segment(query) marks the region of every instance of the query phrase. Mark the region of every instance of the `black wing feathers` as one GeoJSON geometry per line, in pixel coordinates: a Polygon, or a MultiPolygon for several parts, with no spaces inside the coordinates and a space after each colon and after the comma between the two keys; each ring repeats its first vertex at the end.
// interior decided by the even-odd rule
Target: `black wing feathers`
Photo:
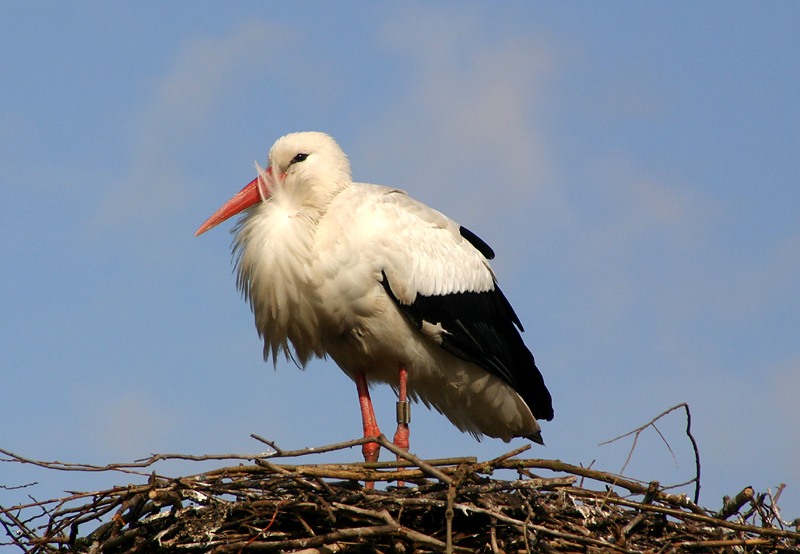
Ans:
{"type": "MultiPolygon", "coordinates": [[[[416,300],[410,305],[401,303],[393,293],[387,277],[383,272],[383,285],[388,294],[416,327],[421,328],[423,323],[440,324],[444,330],[441,346],[453,355],[475,364],[505,381],[520,394],[536,418],[550,420],[553,416],[551,398],[532,355],[525,345],[517,329],[522,327],[512,307],[496,284],[494,290],[483,292],[465,292],[432,296],[417,295],[416,300]]],[[[482,243],[478,238],[466,231],[473,237],[482,243]]]]}
{"type": "Polygon", "coordinates": [[[495,258],[495,254],[492,248],[476,235],[465,227],[461,226],[459,229],[461,236],[473,245],[486,259],[491,260],[495,258]]]}

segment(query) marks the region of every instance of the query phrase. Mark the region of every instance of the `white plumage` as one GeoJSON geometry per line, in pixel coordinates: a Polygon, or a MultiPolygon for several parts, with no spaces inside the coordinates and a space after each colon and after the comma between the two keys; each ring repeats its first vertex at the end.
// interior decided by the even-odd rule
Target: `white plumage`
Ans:
{"type": "Polygon", "coordinates": [[[302,366],[313,356],[329,356],[355,381],[361,373],[369,383],[382,382],[398,388],[400,367],[407,369],[409,396],[437,409],[462,431],[509,440],[517,435],[541,441],[537,418],[552,418],[551,398],[533,361],[513,325],[520,322],[498,288],[490,265],[491,249],[471,233],[437,211],[413,199],[401,190],[352,182],[349,161],[336,142],[324,133],[293,133],[278,140],[270,150],[268,168],[200,228],[198,235],[248,206],[248,210],[236,226],[234,249],[238,272],[238,285],[253,308],[266,359],[291,352],[302,366]]]}

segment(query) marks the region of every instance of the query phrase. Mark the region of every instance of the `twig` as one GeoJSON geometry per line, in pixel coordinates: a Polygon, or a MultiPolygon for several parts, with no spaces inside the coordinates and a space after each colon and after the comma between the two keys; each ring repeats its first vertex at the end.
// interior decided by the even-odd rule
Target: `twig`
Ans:
{"type": "Polygon", "coordinates": [[[149,474],[131,470],[135,468],[146,468],[159,461],[168,460],[206,461],[213,460],[249,460],[262,457],[269,457],[271,453],[250,455],[227,454],[219,455],[204,455],[200,456],[177,454],[153,454],[148,458],[137,460],[132,463],[114,463],[103,466],[55,461],[38,461],[25,458],[4,449],[0,449],[0,453],[9,457],[1,461],[14,462],[33,465],[49,469],[63,471],[100,472],[111,471],[117,471],[131,474],[148,476],[149,474]]]}
{"type": "Polygon", "coordinates": [[[277,473],[285,475],[305,487],[315,490],[319,490],[321,486],[315,483],[312,483],[302,478],[294,472],[290,471],[268,461],[261,459],[256,460],[257,465],[265,467],[272,470],[277,473]]]}
{"type": "Polygon", "coordinates": [[[658,513],[669,516],[672,516],[680,519],[701,522],[710,525],[743,532],[756,532],[766,536],[790,538],[794,540],[800,540],[800,533],[779,529],[763,527],[757,527],[752,525],[740,524],[714,518],[692,512],[686,512],[673,508],[669,508],[661,506],[649,505],[629,501],[619,498],[611,498],[607,502],[626,506],[635,507],[639,509],[658,513]]]}
{"type": "MultiPolygon", "coordinates": [[[[641,512],[620,530],[620,534],[624,537],[629,534],[632,530],[646,518],[646,512],[641,512]]],[[[642,502],[643,505],[651,504],[658,492],[659,488],[659,481],[652,481],[649,485],[642,502]]]]}
{"type": "Polygon", "coordinates": [[[372,437],[366,437],[320,447],[311,447],[303,449],[291,451],[286,451],[279,448],[272,442],[257,436],[251,433],[251,437],[267,444],[276,451],[272,453],[268,453],[258,456],[263,458],[270,457],[297,457],[309,454],[315,454],[345,449],[371,442],[375,442],[372,437]]]}
{"type": "Polygon", "coordinates": [[[481,465],[478,471],[480,473],[487,473],[491,474],[494,467],[498,464],[508,459],[516,456],[530,449],[532,445],[528,444],[500,456],[481,465]]]}
{"type": "Polygon", "coordinates": [[[774,541],[766,539],[729,539],[725,540],[693,541],[689,541],[678,543],[677,546],[685,548],[716,548],[736,546],[753,546],[769,544],[774,541]]]}
{"type": "Polygon", "coordinates": [[[724,504],[721,510],[713,516],[720,519],[727,519],[738,512],[744,504],[752,500],[754,494],[754,490],[752,487],[748,486],[736,495],[733,499],[727,498],[724,500],[724,504]]]}
{"type": "MultiPolygon", "coordinates": [[[[569,473],[598,481],[625,488],[635,494],[646,494],[648,487],[617,475],[581,467],[554,460],[529,459],[531,460],[508,460],[499,464],[498,467],[508,469],[528,468],[532,467],[548,469],[558,472],[569,473]]],[[[674,505],[688,508],[694,512],[702,514],[706,513],[701,508],[684,497],[660,492],[657,495],[657,499],[674,505]]]]}
{"type": "Polygon", "coordinates": [[[694,480],[695,486],[694,502],[696,505],[699,501],[700,483],[700,471],[701,469],[699,451],[696,441],[691,432],[691,413],[688,404],[681,403],[663,412],[650,421],[646,424],[629,432],[612,439],[599,443],[600,446],[612,443],[633,434],[634,438],[631,448],[619,474],[623,474],[631,458],[640,434],[647,428],[652,426],[663,440],[675,460],[675,456],[668,442],[655,425],[655,422],[677,409],[682,407],[685,409],[687,421],[686,434],[690,440],[694,451],[695,457],[696,475],[694,480]]]}
{"type": "Polygon", "coordinates": [[[448,485],[452,484],[452,479],[439,470],[410,453],[403,450],[392,443],[381,433],[374,441],[386,448],[396,455],[405,459],[411,462],[418,467],[424,472],[448,485]]]}
{"type": "Polygon", "coordinates": [[[256,434],[251,434],[250,436],[255,439],[271,447],[275,452],[279,456],[283,455],[283,451],[273,442],[263,438],[256,434]]]}

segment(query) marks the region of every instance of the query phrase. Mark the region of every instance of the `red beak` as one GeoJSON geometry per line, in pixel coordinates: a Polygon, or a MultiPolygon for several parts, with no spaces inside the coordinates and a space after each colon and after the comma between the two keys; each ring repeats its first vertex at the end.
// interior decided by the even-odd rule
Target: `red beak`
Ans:
{"type": "Polygon", "coordinates": [[[195,234],[197,236],[203,233],[262,200],[262,194],[259,189],[259,176],[247,185],[206,220],[204,224],[199,228],[195,234]]]}

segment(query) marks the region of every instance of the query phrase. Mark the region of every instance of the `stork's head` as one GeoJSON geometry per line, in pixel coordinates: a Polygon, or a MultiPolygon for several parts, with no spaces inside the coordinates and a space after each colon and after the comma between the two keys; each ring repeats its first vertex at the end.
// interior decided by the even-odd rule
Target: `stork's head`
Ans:
{"type": "Polygon", "coordinates": [[[317,132],[301,132],[289,134],[277,140],[270,150],[268,160],[269,164],[265,171],[259,170],[259,175],[211,216],[196,232],[196,236],[210,229],[258,202],[267,200],[278,187],[294,188],[302,187],[310,192],[324,196],[335,193],[351,181],[350,165],[346,156],[334,139],[325,133],[317,132]]]}
{"type": "Polygon", "coordinates": [[[269,168],[274,176],[279,176],[281,180],[296,179],[302,181],[309,178],[314,179],[324,179],[339,182],[343,181],[347,182],[351,177],[350,165],[346,156],[334,139],[325,133],[315,132],[302,132],[289,134],[277,140],[270,150],[269,155],[269,168]]]}

